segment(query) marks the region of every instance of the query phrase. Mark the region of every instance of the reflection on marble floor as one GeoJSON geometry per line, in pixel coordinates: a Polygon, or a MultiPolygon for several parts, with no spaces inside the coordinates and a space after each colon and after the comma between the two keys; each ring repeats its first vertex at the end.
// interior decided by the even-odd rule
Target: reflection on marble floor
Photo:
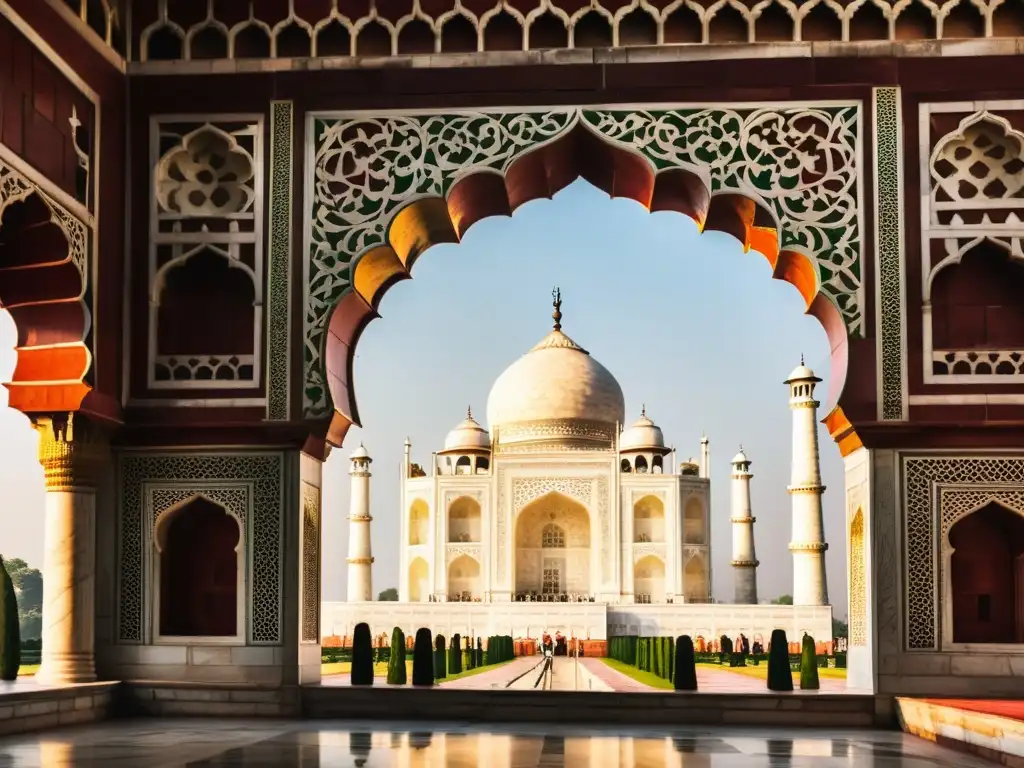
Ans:
{"type": "Polygon", "coordinates": [[[503,725],[488,728],[450,724],[316,721],[158,720],[113,721],[99,725],[0,740],[0,768],[71,767],[106,768],[191,766],[217,768],[324,768],[355,765],[364,768],[598,768],[728,768],[736,767],[799,768],[861,767],[870,768],[990,768],[994,765],[897,732],[729,728],[650,729],[503,725]]]}

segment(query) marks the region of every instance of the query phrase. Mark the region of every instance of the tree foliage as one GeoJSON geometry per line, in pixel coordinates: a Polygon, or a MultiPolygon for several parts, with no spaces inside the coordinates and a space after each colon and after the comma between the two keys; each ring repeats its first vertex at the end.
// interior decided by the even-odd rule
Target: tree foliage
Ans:
{"type": "Polygon", "coordinates": [[[353,638],[352,666],[350,679],[352,685],[372,685],[374,676],[374,656],[370,629],[367,623],[360,623],[355,626],[353,638]]]}
{"type": "Polygon", "coordinates": [[[819,679],[815,643],[813,638],[805,633],[802,640],[800,683],[801,690],[818,690],[820,686],[819,679]]]}
{"type": "Polygon", "coordinates": [[[387,675],[387,683],[393,685],[405,685],[407,681],[406,660],[406,645],[404,632],[399,628],[395,626],[392,635],[387,675]]]}
{"type": "Polygon", "coordinates": [[[377,599],[379,601],[398,601],[399,597],[398,590],[392,587],[393,588],[388,588],[380,592],[377,599]]]}
{"type": "Polygon", "coordinates": [[[19,608],[18,612],[20,633],[22,640],[38,639],[41,637],[42,621],[43,579],[39,569],[30,568],[24,560],[19,558],[5,559],[5,566],[13,584],[19,608]]]}
{"type": "Polygon", "coordinates": [[[16,680],[20,665],[21,643],[17,598],[12,580],[1,557],[0,560],[0,680],[11,681],[16,680]]]}
{"type": "Polygon", "coordinates": [[[691,639],[687,634],[677,638],[675,645],[674,674],[674,689],[678,691],[698,691],[698,686],[696,675],[694,647],[691,639]]]}
{"type": "Polygon", "coordinates": [[[788,642],[785,631],[777,628],[772,632],[769,651],[767,681],[767,686],[769,690],[784,692],[793,690],[793,681],[789,663],[788,642]]]}
{"type": "Polygon", "coordinates": [[[412,682],[414,686],[432,686],[435,678],[434,661],[434,651],[431,633],[429,628],[421,628],[416,631],[413,656],[412,682]]]}

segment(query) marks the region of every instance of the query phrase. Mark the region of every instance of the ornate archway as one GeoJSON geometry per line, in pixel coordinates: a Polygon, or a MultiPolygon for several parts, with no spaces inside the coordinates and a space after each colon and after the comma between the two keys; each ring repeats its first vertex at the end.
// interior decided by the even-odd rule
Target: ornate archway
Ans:
{"type": "Polygon", "coordinates": [[[599,578],[594,565],[594,527],[589,511],[582,503],[558,492],[551,492],[529,503],[518,513],[514,525],[515,552],[513,578],[515,595],[536,595],[549,596],[554,599],[566,594],[593,595],[599,578]]]}
{"type": "MultiPolygon", "coordinates": [[[[694,219],[700,228],[731,233],[745,249],[761,252],[773,267],[773,277],[793,283],[804,300],[805,311],[822,322],[832,350],[830,401],[838,404],[847,370],[848,338],[863,333],[864,307],[861,255],[860,103],[737,108],[719,106],[622,110],[598,107],[492,112],[403,113],[373,117],[361,114],[309,113],[306,206],[309,216],[305,246],[308,262],[305,311],[304,412],[308,418],[332,418],[328,439],[339,444],[350,426],[360,423],[351,373],[355,346],[389,286],[408,277],[415,260],[434,243],[457,242],[474,223],[491,215],[509,215],[528,200],[550,197],[579,176],[612,195],[632,198],[652,211],[674,210],[694,219]]],[[[837,440],[853,431],[837,404],[829,428],[837,440]]]]}

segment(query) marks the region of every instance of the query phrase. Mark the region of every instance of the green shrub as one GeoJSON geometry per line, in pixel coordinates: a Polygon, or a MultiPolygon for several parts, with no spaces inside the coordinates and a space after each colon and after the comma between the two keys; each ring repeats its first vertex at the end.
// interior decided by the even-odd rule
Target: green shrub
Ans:
{"type": "Polygon", "coordinates": [[[367,623],[358,623],[355,628],[353,634],[352,665],[350,679],[352,685],[373,685],[374,677],[374,658],[370,628],[367,623]]]}
{"type": "Polygon", "coordinates": [[[455,675],[463,672],[462,661],[461,638],[460,634],[455,633],[452,637],[449,650],[448,669],[450,675],[455,675]]]}
{"type": "Polygon", "coordinates": [[[784,692],[793,690],[792,671],[790,666],[788,650],[788,643],[785,630],[777,629],[772,631],[768,660],[767,686],[769,690],[784,692]]]}
{"type": "Polygon", "coordinates": [[[19,617],[17,599],[13,584],[1,557],[0,560],[0,679],[7,681],[15,681],[17,677],[21,661],[21,645],[19,617]]]}
{"type": "Polygon", "coordinates": [[[675,691],[698,691],[695,661],[692,639],[686,635],[679,637],[675,643],[674,677],[673,681],[675,691]]]}
{"type": "Polygon", "coordinates": [[[468,671],[475,668],[475,656],[471,638],[467,637],[464,642],[463,655],[463,669],[468,671]]]}
{"type": "Polygon", "coordinates": [[[432,686],[434,681],[434,662],[433,655],[434,651],[431,634],[429,628],[419,628],[416,633],[413,654],[412,685],[426,687],[432,686]]]}
{"type": "Polygon", "coordinates": [[[439,634],[434,641],[434,673],[435,679],[439,680],[445,678],[447,674],[446,642],[444,636],[439,634]]]}
{"type": "Polygon", "coordinates": [[[484,664],[484,656],[482,642],[482,638],[477,638],[476,644],[475,655],[475,667],[482,667],[484,664]]]}
{"type": "Polygon", "coordinates": [[[405,636],[403,631],[399,627],[395,627],[392,635],[391,642],[390,655],[387,674],[387,683],[393,685],[405,685],[407,681],[407,675],[405,661],[405,636]]]}
{"type": "Polygon", "coordinates": [[[667,638],[668,646],[668,655],[669,667],[667,680],[674,681],[674,676],[676,657],[675,659],[676,649],[676,640],[672,637],[667,638]]]}
{"type": "Polygon", "coordinates": [[[837,653],[835,656],[835,665],[837,669],[843,669],[847,668],[847,653],[837,653]]]}
{"type": "Polygon", "coordinates": [[[800,688],[803,690],[817,690],[820,688],[814,639],[805,633],[802,640],[802,659],[800,675],[800,688]]]}

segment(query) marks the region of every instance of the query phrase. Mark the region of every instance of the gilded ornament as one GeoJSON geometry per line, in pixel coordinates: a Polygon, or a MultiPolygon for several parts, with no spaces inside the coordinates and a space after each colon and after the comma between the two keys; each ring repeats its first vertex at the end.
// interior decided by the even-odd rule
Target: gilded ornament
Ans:
{"type": "Polygon", "coordinates": [[[109,463],[110,455],[106,436],[102,430],[83,417],[74,413],[39,419],[35,424],[40,436],[38,458],[43,468],[47,492],[69,492],[85,489],[93,489],[98,485],[102,469],[109,463]]]}

